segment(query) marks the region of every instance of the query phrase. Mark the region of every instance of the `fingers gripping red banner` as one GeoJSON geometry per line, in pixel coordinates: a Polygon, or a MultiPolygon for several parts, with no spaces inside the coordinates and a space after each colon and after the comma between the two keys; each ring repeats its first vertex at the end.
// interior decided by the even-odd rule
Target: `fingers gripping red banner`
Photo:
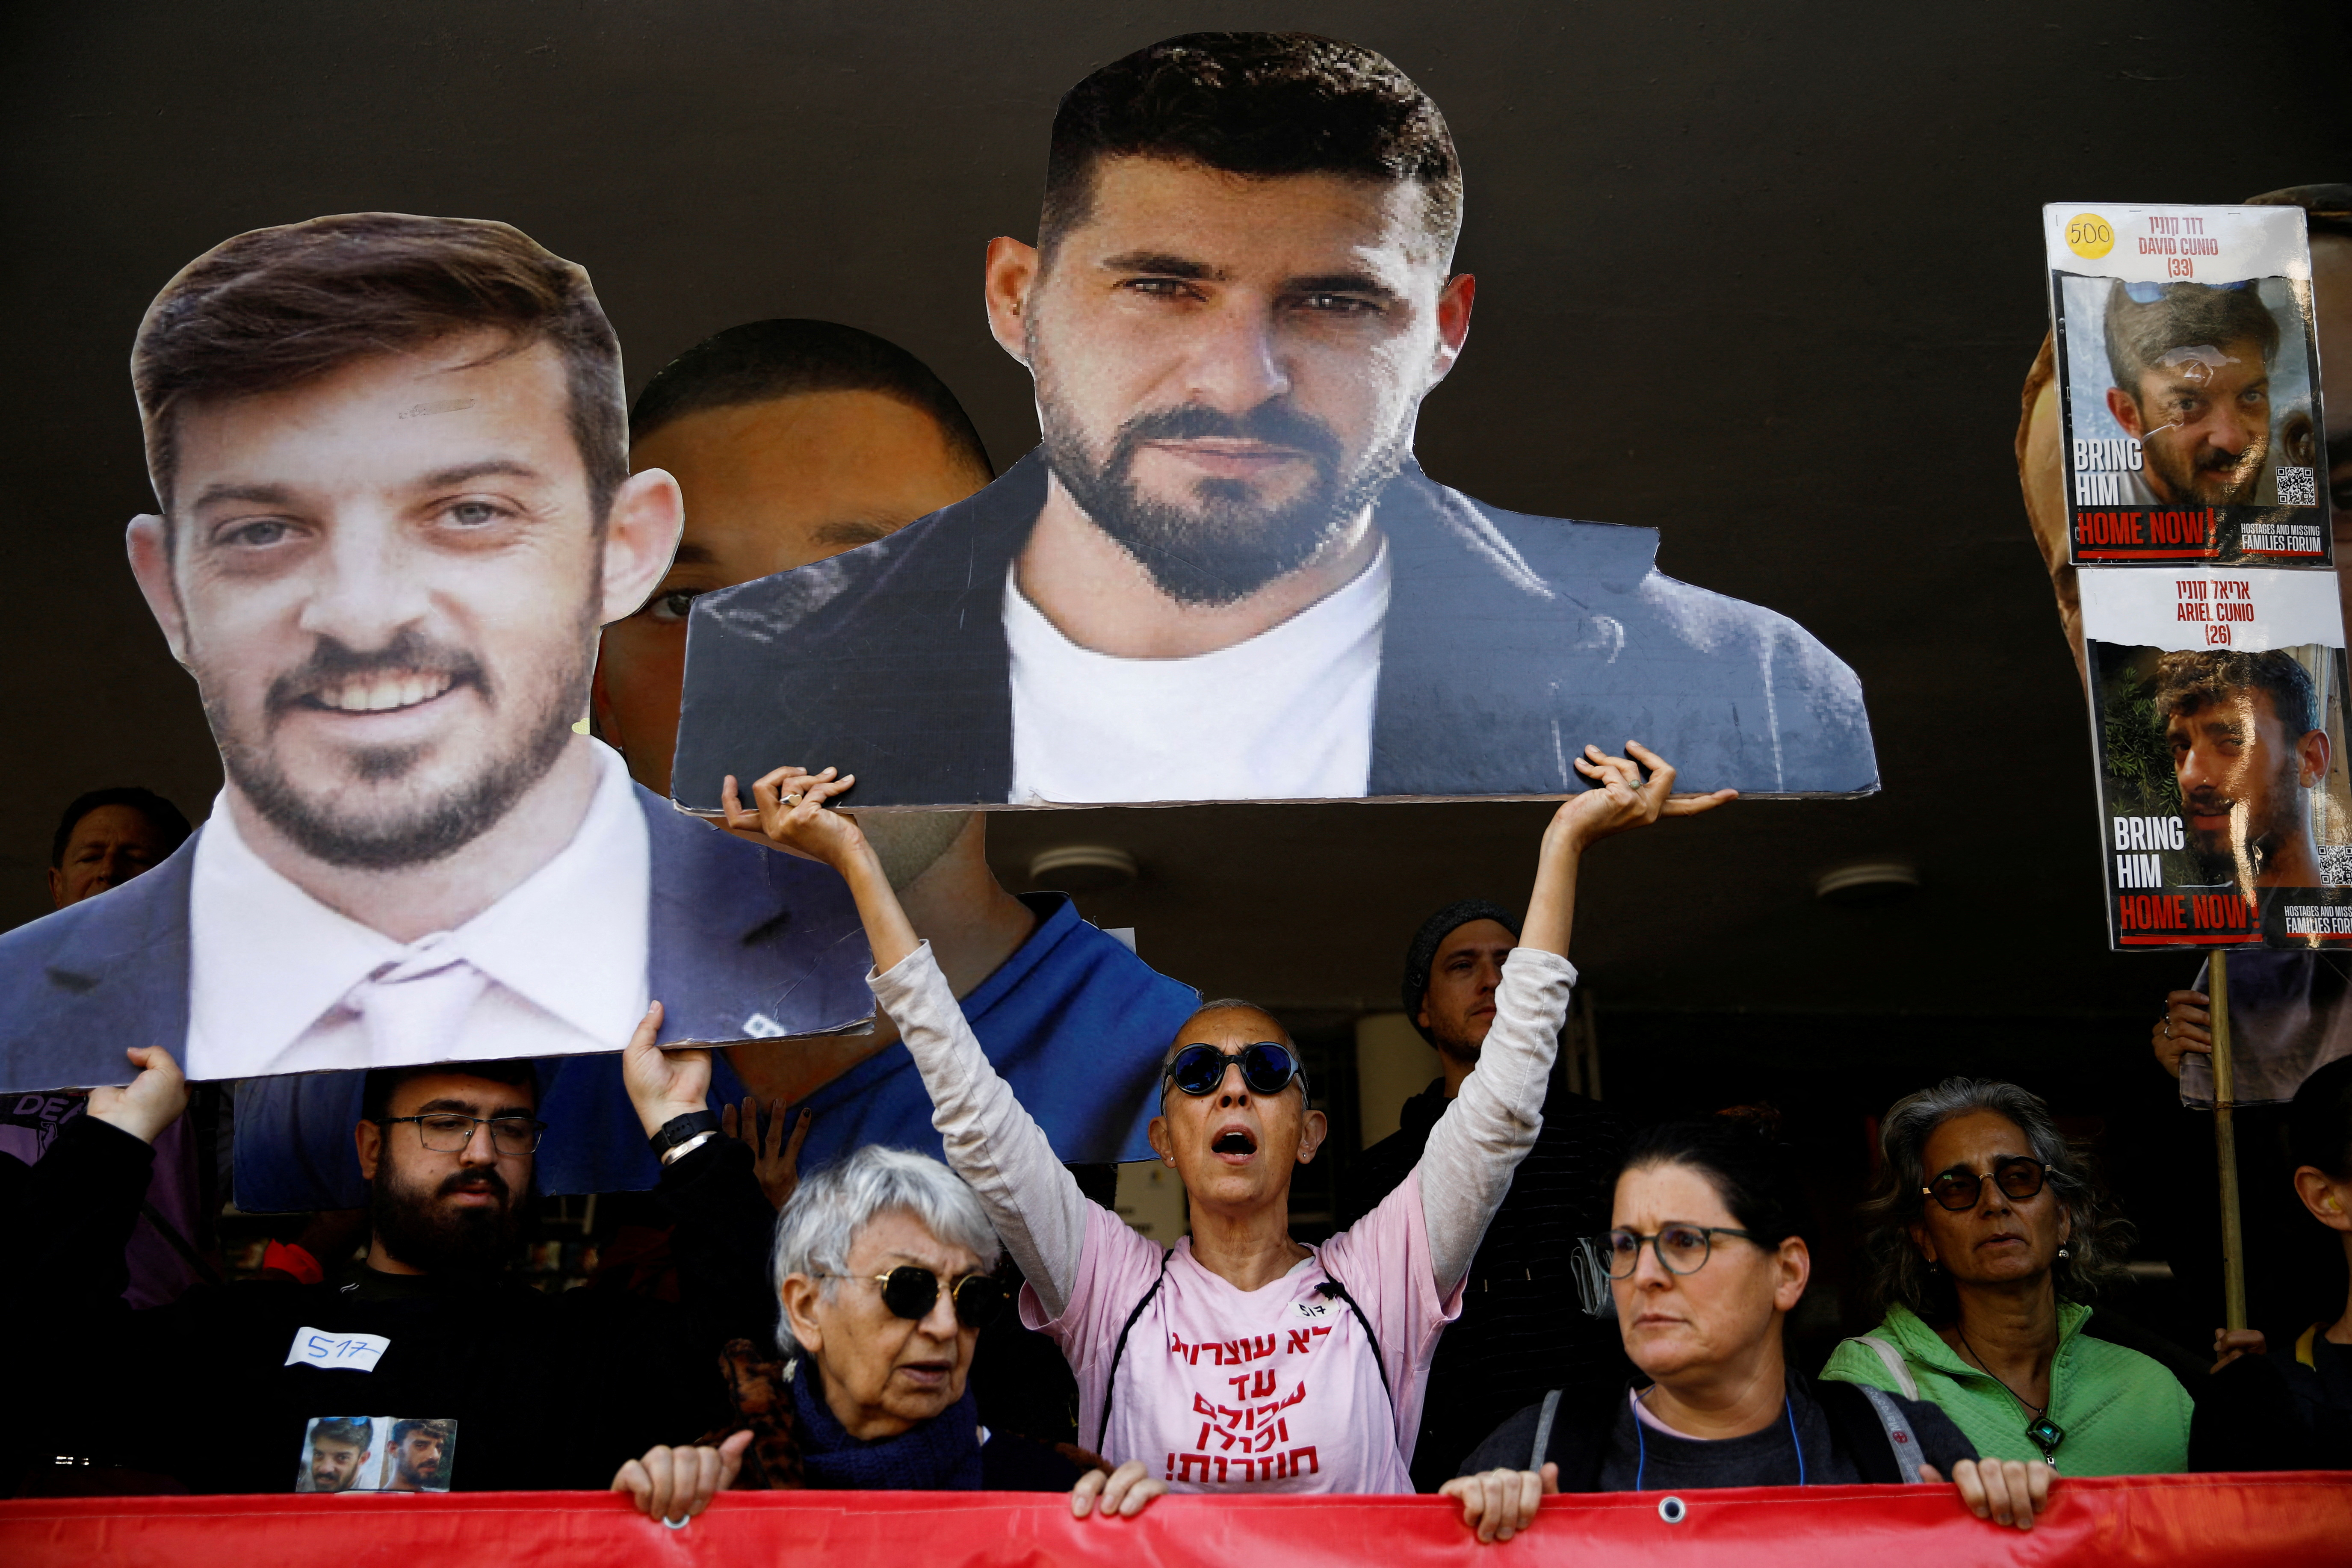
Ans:
{"type": "Polygon", "coordinates": [[[961,1568],[1049,1564],[1083,1568],[1234,1568],[1234,1564],[1533,1567],[1638,1562],[1645,1568],[1732,1562],[1762,1568],[1899,1561],[1903,1568],[2002,1563],[2312,1565],[2352,1563],[2352,1474],[2315,1472],[2244,1477],[2153,1477],[2063,1480],[2046,1517],[2025,1534],[1969,1517],[1947,1486],[1738,1489],[1685,1494],[1680,1522],[1666,1522],[1656,1493],[1549,1499],[1534,1528],[1507,1544],[1478,1547],[1450,1500],[1432,1498],[1161,1499],[1137,1520],[1075,1521],[1058,1495],[806,1492],[731,1494],[679,1531],[635,1514],[619,1497],[586,1494],[362,1495],[18,1500],[0,1502],[0,1561],[19,1568],[104,1563],[110,1568],[253,1568],[257,1563],[326,1562],[341,1568],[414,1568],[421,1563],[497,1562],[509,1568],[708,1568],[733,1564],[961,1568]]]}

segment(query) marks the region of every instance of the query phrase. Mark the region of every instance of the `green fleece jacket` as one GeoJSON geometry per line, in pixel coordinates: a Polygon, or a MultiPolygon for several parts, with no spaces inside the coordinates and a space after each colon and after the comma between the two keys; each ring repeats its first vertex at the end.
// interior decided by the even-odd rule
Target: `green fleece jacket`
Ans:
{"type": "MultiPolygon", "coordinates": [[[[2059,1346],[2052,1367],[2050,1418],[2064,1430],[2053,1458],[2061,1473],[2081,1476],[2173,1473],[2187,1469],[2194,1402],[2172,1372],[2148,1355],[2081,1332],[2093,1310],[2079,1303],[2059,1303],[2059,1346]]],[[[1916,1315],[1897,1305],[1871,1334],[1842,1342],[1822,1370],[1822,1378],[1848,1381],[1931,1402],[1942,1409],[1986,1457],[2034,1461],[2043,1455],[2025,1433],[2032,1415],[2000,1384],[1966,1361],[1916,1315]],[[1868,1341],[1874,1339],[1891,1345],[1909,1385],[1868,1341]]]]}

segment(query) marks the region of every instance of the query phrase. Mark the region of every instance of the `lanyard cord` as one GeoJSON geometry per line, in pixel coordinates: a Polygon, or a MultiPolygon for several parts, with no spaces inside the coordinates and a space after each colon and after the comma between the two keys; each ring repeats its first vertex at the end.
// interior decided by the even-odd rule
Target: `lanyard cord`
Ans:
{"type": "MultiPolygon", "coordinates": [[[[1799,1475],[1797,1484],[1801,1488],[1807,1484],[1805,1462],[1801,1441],[1794,1421],[1791,1402],[1784,1393],[1784,1414],[1796,1454],[1799,1475]]],[[[1646,1441],[1641,1412],[1633,1413],[1637,1440],[1637,1472],[1634,1491],[1641,1492],[1646,1468],[1646,1441]]],[[[1636,1403],[1640,1404],[1642,1396],[1636,1396],[1636,1403]]]]}

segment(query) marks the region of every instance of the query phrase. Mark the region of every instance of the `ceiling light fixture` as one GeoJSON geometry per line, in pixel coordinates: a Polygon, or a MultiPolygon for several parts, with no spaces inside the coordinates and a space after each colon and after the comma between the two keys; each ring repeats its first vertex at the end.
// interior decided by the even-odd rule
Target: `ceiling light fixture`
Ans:
{"type": "Polygon", "coordinates": [[[1822,874],[1816,881],[1815,895],[1823,901],[1849,906],[1882,903],[1910,896],[1917,890],[1921,881],[1915,867],[1898,862],[1875,862],[1844,866],[1822,874]]]}
{"type": "Polygon", "coordinates": [[[1130,853],[1116,847],[1096,845],[1073,845],[1049,848],[1035,855],[1029,864],[1029,879],[1032,885],[1077,894],[1097,893],[1133,883],[1139,876],[1139,864],[1130,853]]]}

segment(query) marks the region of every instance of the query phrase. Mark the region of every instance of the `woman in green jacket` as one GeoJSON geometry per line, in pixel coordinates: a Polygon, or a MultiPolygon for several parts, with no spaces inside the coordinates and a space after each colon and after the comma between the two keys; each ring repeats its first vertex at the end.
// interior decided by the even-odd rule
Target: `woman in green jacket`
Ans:
{"type": "Polygon", "coordinates": [[[2147,1341],[2087,1304],[2102,1285],[2119,1276],[2129,1228],[2111,1213],[2038,1097],[2012,1084],[1956,1078],[1898,1101],[1885,1117],[1881,1137],[1885,1157],[1877,1188],[1866,1207],[1873,1304],[1885,1313],[1877,1329],[1840,1344],[1822,1373],[1937,1404],[1986,1457],[2044,1461],[2072,1476],[2173,1472],[2189,1468],[2194,1399],[2187,1378],[2202,1382],[2202,1368],[2155,1358],[2116,1339],[2147,1341]]]}

